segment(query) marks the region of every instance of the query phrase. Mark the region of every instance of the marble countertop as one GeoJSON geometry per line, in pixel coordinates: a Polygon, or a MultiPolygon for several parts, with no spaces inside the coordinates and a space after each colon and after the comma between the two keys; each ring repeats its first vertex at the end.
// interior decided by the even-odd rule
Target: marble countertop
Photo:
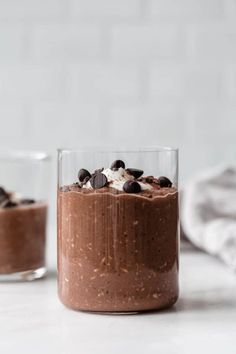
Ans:
{"type": "Polygon", "coordinates": [[[102,315],[74,312],[63,307],[57,298],[56,277],[56,271],[50,271],[46,279],[30,283],[0,284],[0,354],[7,354],[75,354],[110,354],[131,353],[137,354],[166,353],[197,354],[201,353],[228,354],[236,354],[236,276],[217,260],[200,252],[191,250],[181,252],[181,274],[180,279],[181,295],[176,307],[166,311],[136,315],[102,315]]]}

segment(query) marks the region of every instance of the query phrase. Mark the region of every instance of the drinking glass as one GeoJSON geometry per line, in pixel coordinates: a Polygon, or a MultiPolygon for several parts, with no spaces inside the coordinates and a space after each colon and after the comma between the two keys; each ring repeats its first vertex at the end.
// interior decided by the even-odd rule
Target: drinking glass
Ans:
{"type": "Polygon", "coordinates": [[[128,150],[86,149],[71,150],[63,149],[58,151],[58,209],[57,213],[58,227],[58,288],[59,296],[63,304],[72,309],[99,312],[122,313],[161,309],[172,306],[178,298],[179,231],[178,222],[178,149],[170,148],[154,147],[128,150]],[[114,160],[122,160],[128,168],[140,169],[144,171],[143,176],[150,176],[145,181],[152,181],[156,184],[154,189],[138,193],[127,193],[123,190],[116,190],[108,186],[98,189],[86,188],[78,184],[78,171],[83,168],[91,173],[100,168],[109,168],[114,160]],[[162,188],[160,184],[160,175],[166,177],[172,182],[172,186],[162,188]]]}
{"type": "Polygon", "coordinates": [[[43,277],[46,273],[45,257],[47,214],[48,205],[47,203],[50,174],[49,168],[50,158],[46,153],[37,152],[9,151],[0,153],[0,254],[0,281],[34,280],[43,277]]]}

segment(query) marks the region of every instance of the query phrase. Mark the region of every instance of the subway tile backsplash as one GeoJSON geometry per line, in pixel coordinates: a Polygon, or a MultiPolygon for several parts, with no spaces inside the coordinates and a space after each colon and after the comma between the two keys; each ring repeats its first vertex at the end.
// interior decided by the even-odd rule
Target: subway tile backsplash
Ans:
{"type": "Polygon", "coordinates": [[[58,146],[67,145],[73,146],[93,144],[118,145],[179,145],[182,151],[181,166],[181,180],[188,179],[192,174],[210,165],[225,162],[233,162],[232,149],[236,149],[236,0],[27,0],[0,0],[0,147],[43,149],[54,151],[58,146]]]}

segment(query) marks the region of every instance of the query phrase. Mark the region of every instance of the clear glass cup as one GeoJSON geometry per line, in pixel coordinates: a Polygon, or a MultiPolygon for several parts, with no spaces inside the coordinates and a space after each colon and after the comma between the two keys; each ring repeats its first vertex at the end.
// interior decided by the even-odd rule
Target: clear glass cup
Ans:
{"type": "MultiPolygon", "coordinates": [[[[178,149],[153,147],[148,149],[120,150],[111,151],[98,149],[64,150],[58,150],[58,207],[57,211],[58,229],[58,293],[63,304],[72,309],[96,312],[125,313],[160,309],[172,306],[177,301],[178,295],[179,244],[178,199],[178,149]],[[112,179],[109,184],[94,187],[94,176],[90,181],[78,182],[78,171],[83,168],[93,173],[97,169],[106,168],[95,173],[103,174],[114,173],[108,169],[114,160],[123,160],[127,168],[141,169],[145,172],[142,177],[136,176],[135,184],[150,189],[135,193],[124,192],[123,180],[111,185],[112,179]],[[165,176],[172,182],[172,186],[166,186],[160,176],[165,176]],[[122,187],[113,187],[117,185],[122,187]]],[[[133,171],[118,168],[114,169],[128,178],[133,171]]]]}
{"type": "Polygon", "coordinates": [[[0,153],[0,252],[0,281],[19,281],[17,280],[29,281],[43,277],[46,273],[45,256],[47,217],[48,203],[47,205],[49,182],[49,165],[50,159],[48,155],[44,153],[14,151],[0,153]]]}

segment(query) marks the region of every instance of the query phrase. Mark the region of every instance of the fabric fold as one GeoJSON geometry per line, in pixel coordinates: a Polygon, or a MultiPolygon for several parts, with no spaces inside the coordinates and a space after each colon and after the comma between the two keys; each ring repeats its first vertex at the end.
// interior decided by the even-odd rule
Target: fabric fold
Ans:
{"type": "Polygon", "coordinates": [[[191,181],[188,184],[184,190],[181,203],[181,222],[184,233],[191,242],[201,249],[209,253],[218,257],[222,260],[232,269],[236,272],[236,166],[230,167],[222,166],[199,175],[191,181]]]}

